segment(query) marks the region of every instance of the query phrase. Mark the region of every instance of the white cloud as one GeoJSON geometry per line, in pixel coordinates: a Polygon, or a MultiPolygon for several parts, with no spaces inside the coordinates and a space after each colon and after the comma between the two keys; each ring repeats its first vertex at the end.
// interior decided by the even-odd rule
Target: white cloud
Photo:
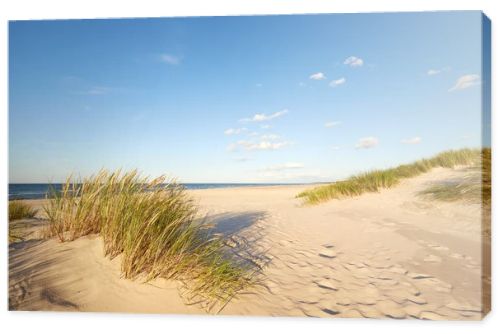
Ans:
{"type": "Polygon", "coordinates": [[[171,55],[172,54],[162,54],[161,53],[160,58],[161,61],[170,65],[179,65],[181,61],[181,60],[179,57],[171,55]]]}
{"type": "Polygon", "coordinates": [[[266,168],[260,169],[263,171],[279,171],[295,169],[300,169],[304,168],[304,165],[301,163],[292,162],[288,162],[283,164],[271,166],[266,168]]]}
{"type": "Polygon", "coordinates": [[[331,146],[332,150],[338,150],[341,148],[338,146],[332,146],[332,148],[331,146]]]}
{"type": "Polygon", "coordinates": [[[359,67],[363,66],[364,62],[363,59],[359,58],[355,56],[349,56],[344,62],[345,65],[348,65],[352,67],[359,67]]]}
{"type": "Polygon", "coordinates": [[[401,142],[401,143],[405,144],[409,144],[412,145],[421,143],[422,140],[421,137],[416,136],[416,137],[402,139],[401,142]]]}
{"type": "Polygon", "coordinates": [[[279,111],[269,115],[263,113],[255,114],[253,117],[240,119],[240,122],[259,122],[273,120],[271,119],[277,118],[286,114],[290,111],[286,109],[279,111]]]}
{"type": "Polygon", "coordinates": [[[440,69],[430,69],[427,71],[427,75],[430,76],[432,76],[440,74],[444,72],[450,71],[451,69],[451,68],[447,66],[440,69]]]}
{"type": "Polygon", "coordinates": [[[272,126],[268,124],[264,124],[259,127],[262,129],[270,129],[271,127],[272,126]]]}
{"type": "Polygon", "coordinates": [[[247,128],[242,127],[244,128],[230,128],[224,131],[224,134],[227,135],[236,135],[248,130],[247,129],[247,128]]]}
{"type": "Polygon", "coordinates": [[[255,142],[243,140],[239,141],[228,146],[228,151],[235,151],[241,148],[247,151],[271,150],[277,150],[285,147],[291,144],[287,141],[277,142],[265,141],[255,142]]]}
{"type": "Polygon", "coordinates": [[[431,76],[439,74],[443,71],[440,70],[431,69],[427,71],[427,75],[431,76]]]}
{"type": "Polygon", "coordinates": [[[265,134],[260,137],[262,141],[263,140],[275,140],[280,138],[280,136],[275,134],[265,134]]]}
{"type": "Polygon", "coordinates": [[[331,81],[329,85],[334,88],[340,85],[341,85],[345,84],[346,80],[343,76],[342,78],[340,78],[336,80],[331,81]]]}
{"type": "Polygon", "coordinates": [[[330,121],[332,122],[327,122],[323,125],[327,128],[331,128],[336,126],[342,123],[339,121],[330,121]]]}
{"type": "Polygon", "coordinates": [[[448,90],[450,92],[458,90],[462,90],[471,87],[475,86],[480,85],[480,76],[475,74],[468,74],[470,75],[465,75],[459,78],[453,87],[448,90]]]}
{"type": "Polygon", "coordinates": [[[372,148],[378,145],[379,141],[378,138],[374,137],[365,137],[359,139],[357,144],[354,146],[358,149],[365,149],[372,148]]]}
{"type": "Polygon", "coordinates": [[[321,72],[316,73],[312,74],[309,78],[313,80],[322,80],[326,79],[326,76],[321,72]]]}

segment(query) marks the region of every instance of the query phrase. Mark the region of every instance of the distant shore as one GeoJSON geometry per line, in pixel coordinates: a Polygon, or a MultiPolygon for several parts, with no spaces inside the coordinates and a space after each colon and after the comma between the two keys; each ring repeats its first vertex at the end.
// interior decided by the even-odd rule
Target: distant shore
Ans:
{"type": "MultiPolygon", "coordinates": [[[[30,200],[45,199],[49,191],[50,187],[54,187],[55,191],[60,191],[63,184],[59,183],[50,184],[48,183],[9,183],[9,200],[30,200]]],[[[323,184],[325,183],[181,183],[187,190],[206,189],[213,189],[258,187],[259,188],[265,187],[288,186],[314,186],[323,184]]]]}

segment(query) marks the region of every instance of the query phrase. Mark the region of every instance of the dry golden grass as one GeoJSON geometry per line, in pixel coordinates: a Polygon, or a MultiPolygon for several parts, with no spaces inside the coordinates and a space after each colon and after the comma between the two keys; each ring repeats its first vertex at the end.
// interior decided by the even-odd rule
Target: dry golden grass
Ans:
{"type": "Polygon", "coordinates": [[[162,177],[151,180],[141,176],[135,171],[126,173],[102,171],[96,175],[77,182],[69,178],[60,192],[53,191],[45,211],[50,222],[47,232],[47,236],[57,236],[60,241],[68,241],[90,234],[99,234],[103,238],[106,255],[112,258],[118,255],[122,255],[121,266],[125,278],[150,280],[158,277],[181,280],[188,288],[191,297],[208,301],[213,305],[218,301],[224,302],[231,298],[235,293],[253,283],[253,269],[235,260],[226,251],[223,236],[211,234],[210,224],[204,220],[196,219],[197,209],[182,187],[174,182],[164,183],[166,179],[162,177]]]}
{"type": "Polygon", "coordinates": [[[472,149],[462,149],[443,152],[431,158],[422,160],[409,164],[401,165],[397,167],[384,170],[377,170],[350,177],[347,180],[317,187],[300,193],[297,197],[302,198],[308,204],[316,204],[333,199],[360,195],[367,192],[375,192],[385,188],[390,188],[398,184],[403,179],[416,176],[426,172],[436,167],[442,167],[451,168],[458,165],[464,165],[479,164],[480,160],[480,151],[472,149]]]}
{"type": "Polygon", "coordinates": [[[37,210],[32,208],[30,205],[20,200],[12,200],[14,201],[9,201],[9,205],[8,209],[9,211],[9,221],[28,218],[32,218],[37,214],[37,210]]]}

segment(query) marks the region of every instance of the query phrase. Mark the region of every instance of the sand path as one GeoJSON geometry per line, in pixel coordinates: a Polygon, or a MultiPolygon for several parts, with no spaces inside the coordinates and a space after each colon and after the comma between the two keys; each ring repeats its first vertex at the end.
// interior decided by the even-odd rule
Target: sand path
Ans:
{"type": "MultiPolygon", "coordinates": [[[[431,202],[416,195],[432,183],[463,177],[464,170],[436,169],[431,172],[405,181],[395,188],[344,200],[335,200],[316,206],[304,206],[294,196],[306,186],[289,186],[196,190],[191,191],[205,214],[217,223],[217,230],[231,237],[235,250],[251,255],[263,268],[263,286],[241,293],[220,310],[220,314],[251,315],[340,317],[447,319],[479,319],[481,315],[481,208],[478,204],[431,202]]],[[[111,261],[103,256],[101,239],[89,237],[62,244],[54,240],[33,240],[10,245],[10,305],[16,309],[144,312],[167,313],[206,313],[199,305],[186,305],[179,294],[179,283],[162,280],[144,284],[120,278],[119,257],[111,261]]]]}

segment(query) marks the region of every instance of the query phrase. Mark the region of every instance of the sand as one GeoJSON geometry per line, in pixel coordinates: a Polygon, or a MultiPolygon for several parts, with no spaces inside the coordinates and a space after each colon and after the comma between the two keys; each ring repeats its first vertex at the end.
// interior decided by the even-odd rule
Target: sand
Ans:
{"type": "MultiPolygon", "coordinates": [[[[426,174],[404,181],[395,188],[342,200],[335,200],[315,206],[305,206],[294,196],[311,186],[244,187],[190,191],[204,213],[216,222],[217,231],[230,236],[235,250],[250,256],[262,267],[262,285],[240,293],[227,304],[210,312],[233,315],[393,318],[444,319],[481,319],[483,312],[481,301],[483,297],[481,274],[485,268],[482,264],[481,205],[461,202],[437,202],[423,198],[417,193],[432,184],[463,177],[464,170],[438,168],[426,174]]],[[[30,240],[9,245],[10,308],[18,310],[90,311],[207,314],[199,304],[187,305],[179,282],[158,279],[148,283],[121,278],[119,257],[112,260],[104,257],[101,238],[94,236],[81,238],[73,242],[61,243],[54,239],[38,240],[36,230],[43,221],[34,220],[23,223],[35,223],[30,240]]],[[[31,201],[40,206],[42,201],[31,201]]]]}

